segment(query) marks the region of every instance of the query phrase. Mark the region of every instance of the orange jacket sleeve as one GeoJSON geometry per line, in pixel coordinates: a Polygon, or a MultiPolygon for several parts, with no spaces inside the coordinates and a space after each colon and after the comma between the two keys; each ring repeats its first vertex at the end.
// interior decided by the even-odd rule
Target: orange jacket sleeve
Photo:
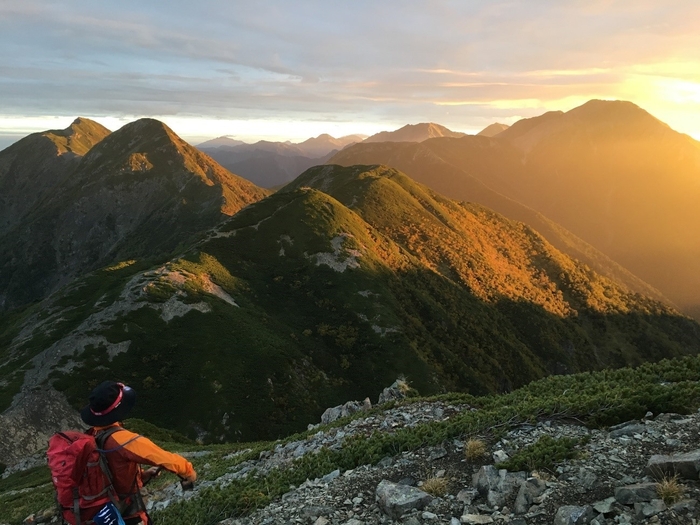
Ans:
{"type": "Polygon", "coordinates": [[[195,471],[191,463],[181,456],[167,451],[161,448],[147,438],[124,429],[118,432],[113,433],[111,437],[122,449],[121,453],[125,455],[130,460],[138,463],[159,466],[182,477],[191,477],[195,476],[195,471]]]}

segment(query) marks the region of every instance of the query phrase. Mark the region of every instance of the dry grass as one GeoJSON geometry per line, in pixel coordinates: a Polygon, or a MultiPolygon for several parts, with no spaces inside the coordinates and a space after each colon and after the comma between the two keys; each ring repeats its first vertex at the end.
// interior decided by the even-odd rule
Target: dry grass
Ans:
{"type": "Polygon", "coordinates": [[[447,492],[448,486],[448,482],[447,478],[443,477],[431,477],[426,479],[420,487],[423,491],[436,497],[440,497],[444,496],[447,492]]]}
{"type": "Polygon", "coordinates": [[[484,441],[477,439],[471,439],[466,442],[465,447],[465,456],[467,460],[471,461],[482,458],[486,453],[486,445],[484,441]]]}
{"type": "Polygon", "coordinates": [[[657,492],[659,496],[664,502],[666,505],[670,505],[682,499],[685,492],[685,486],[678,481],[678,476],[676,475],[671,477],[665,476],[658,482],[657,488],[657,492]]]}

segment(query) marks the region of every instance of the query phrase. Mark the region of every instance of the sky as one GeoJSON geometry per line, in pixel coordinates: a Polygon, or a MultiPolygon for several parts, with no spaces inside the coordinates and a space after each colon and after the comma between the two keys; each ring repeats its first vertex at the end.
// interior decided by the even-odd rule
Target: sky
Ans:
{"type": "Polygon", "coordinates": [[[300,141],[326,132],[336,136],[359,133],[367,135],[421,122],[436,122],[456,131],[476,132],[494,122],[510,123],[551,110],[569,110],[592,98],[631,100],[677,130],[700,138],[700,3],[695,0],[569,0],[486,1],[466,0],[359,0],[347,1],[230,0],[166,1],[0,0],[0,149],[30,132],[66,127],[77,116],[93,118],[113,130],[144,115],[162,120],[182,137],[195,143],[224,134],[249,142],[261,139],[300,141]]]}

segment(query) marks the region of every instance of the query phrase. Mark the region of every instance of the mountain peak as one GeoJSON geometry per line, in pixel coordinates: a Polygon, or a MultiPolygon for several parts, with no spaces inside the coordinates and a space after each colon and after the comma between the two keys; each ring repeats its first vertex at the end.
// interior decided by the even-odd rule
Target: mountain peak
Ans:
{"type": "Polygon", "coordinates": [[[102,140],[111,133],[109,129],[94,121],[83,117],[78,117],[67,128],[59,130],[50,130],[39,134],[50,140],[56,146],[58,154],[72,153],[81,156],[85,155],[91,148],[102,140]]]}
{"type": "Polygon", "coordinates": [[[421,142],[430,138],[447,137],[461,137],[466,135],[464,133],[452,131],[442,125],[430,122],[431,123],[408,124],[397,130],[391,132],[387,131],[381,132],[367,138],[364,142],[421,142]]]}
{"type": "Polygon", "coordinates": [[[479,136],[491,137],[495,136],[509,128],[509,126],[505,124],[499,123],[493,123],[488,126],[476,134],[479,136]]]}

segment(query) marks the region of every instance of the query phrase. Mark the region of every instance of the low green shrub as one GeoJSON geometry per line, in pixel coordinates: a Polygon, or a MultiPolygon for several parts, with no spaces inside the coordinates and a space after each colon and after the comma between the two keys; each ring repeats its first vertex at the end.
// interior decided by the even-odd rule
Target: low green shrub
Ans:
{"type": "Polygon", "coordinates": [[[577,439],[564,437],[560,438],[554,438],[548,435],[544,435],[535,443],[530,445],[519,451],[507,461],[498,464],[498,468],[503,468],[513,472],[520,471],[526,471],[531,472],[537,470],[542,470],[553,471],[557,464],[567,459],[575,459],[578,454],[576,447],[581,441],[577,439]]]}

